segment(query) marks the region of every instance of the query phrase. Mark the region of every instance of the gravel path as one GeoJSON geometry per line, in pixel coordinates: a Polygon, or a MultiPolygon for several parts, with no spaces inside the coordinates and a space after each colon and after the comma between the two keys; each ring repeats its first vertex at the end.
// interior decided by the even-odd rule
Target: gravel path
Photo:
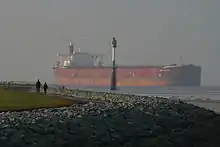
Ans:
{"type": "Polygon", "coordinates": [[[220,116],[213,112],[183,102],[178,100],[170,100],[161,98],[111,94],[107,93],[101,97],[90,96],[84,98],[91,101],[89,103],[81,105],[75,105],[68,107],[52,109],[42,109],[30,111],[16,112],[4,112],[0,113],[0,139],[1,147],[12,147],[16,146],[26,147],[31,146],[38,147],[42,146],[47,147],[75,146],[82,147],[94,146],[129,147],[183,147],[210,147],[219,147],[220,141],[219,139],[220,135],[220,116]],[[100,102],[93,102],[94,99],[100,102]]]}

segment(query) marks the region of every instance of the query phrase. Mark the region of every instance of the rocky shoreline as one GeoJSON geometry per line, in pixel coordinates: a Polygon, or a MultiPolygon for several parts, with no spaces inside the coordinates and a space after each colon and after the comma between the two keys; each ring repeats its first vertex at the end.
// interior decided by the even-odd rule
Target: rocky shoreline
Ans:
{"type": "Polygon", "coordinates": [[[193,146],[206,147],[218,147],[220,143],[219,137],[220,133],[220,116],[212,111],[207,110],[178,100],[171,100],[163,98],[138,96],[132,95],[105,93],[89,93],[84,91],[79,94],[79,91],[68,91],[63,94],[69,96],[80,97],[83,101],[88,103],[69,106],[70,107],[43,109],[18,112],[0,112],[0,139],[1,147],[7,147],[20,146],[24,147],[29,146],[34,146],[38,147],[43,146],[52,146],[56,147],[67,146],[109,146],[120,147],[124,146],[128,147],[137,146],[151,147],[155,146],[160,147],[189,147],[193,146]]]}

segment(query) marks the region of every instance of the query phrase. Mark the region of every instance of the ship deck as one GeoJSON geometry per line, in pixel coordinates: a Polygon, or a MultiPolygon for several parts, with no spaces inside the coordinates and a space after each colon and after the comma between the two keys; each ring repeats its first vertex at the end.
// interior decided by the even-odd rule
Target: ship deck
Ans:
{"type": "MultiPolygon", "coordinates": [[[[133,66],[129,65],[118,65],[117,68],[132,68],[130,69],[135,68],[162,68],[167,66],[171,66],[169,65],[131,65],[133,66]]],[[[70,69],[86,69],[84,68],[88,69],[92,69],[99,68],[97,69],[104,68],[102,69],[108,68],[112,68],[112,66],[108,65],[110,66],[97,66],[87,67],[83,66],[82,68],[82,66],[68,67],[52,67],[55,68],[70,69]]],[[[177,66],[172,66],[176,68],[181,67],[189,66],[191,65],[175,65],[177,66]]],[[[190,66],[200,67],[201,66],[192,65],[190,66]]]]}
{"type": "MultiPolygon", "coordinates": [[[[107,68],[112,68],[112,66],[102,66],[98,67],[94,66],[95,67],[73,67],[69,68],[63,67],[53,67],[55,68],[70,69],[83,69],[84,68],[89,69],[100,68],[98,69],[102,68],[104,69],[107,68]]],[[[161,68],[164,66],[117,66],[117,68],[161,68]]]]}

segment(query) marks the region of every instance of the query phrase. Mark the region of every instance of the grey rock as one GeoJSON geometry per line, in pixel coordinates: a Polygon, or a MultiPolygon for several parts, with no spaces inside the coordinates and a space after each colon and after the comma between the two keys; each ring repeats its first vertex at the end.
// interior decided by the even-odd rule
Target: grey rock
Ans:
{"type": "MultiPolygon", "coordinates": [[[[27,146],[72,146],[73,144],[79,146],[137,146],[159,146],[171,146],[201,146],[199,147],[207,146],[218,147],[220,143],[219,139],[220,129],[219,125],[220,121],[220,116],[211,111],[191,105],[185,103],[179,100],[166,98],[116,94],[109,93],[85,92],[85,91],[81,93],[78,89],[77,94],[79,96],[83,96],[82,98],[89,101],[88,103],[80,105],[73,105],[69,107],[57,108],[41,109],[29,111],[15,112],[4,112],[0,113],[0,139],[1,147],[19,145],[24,147],[27,146]]],[[[75,95],[73,91],[69,91],[69,95],[75,95]]]]}

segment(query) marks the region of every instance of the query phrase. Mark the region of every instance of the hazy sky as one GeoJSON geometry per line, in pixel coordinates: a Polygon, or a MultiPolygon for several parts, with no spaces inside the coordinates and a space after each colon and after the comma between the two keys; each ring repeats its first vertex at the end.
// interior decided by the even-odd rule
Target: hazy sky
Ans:
{"type": "Polygon", "coordinates": [[[110,54],[109,41],[114,35],[118,40],[117,61],[120,64],[163,64],[180,63],[179,58],[182,55],[182,62],[186,64],[189,63],[201,65],[203,69],[203,84],[210,85],[220,85],[220,27],[220,0],[0,0],[0,79],[5,80],[35,80],[37,76],[50,82],[54,82],[54,79],[51,67],[55,63],[56,57],[56,52],[68,52],[67,39],[71,39],[84,51],[99,53],[110,54]]]}

